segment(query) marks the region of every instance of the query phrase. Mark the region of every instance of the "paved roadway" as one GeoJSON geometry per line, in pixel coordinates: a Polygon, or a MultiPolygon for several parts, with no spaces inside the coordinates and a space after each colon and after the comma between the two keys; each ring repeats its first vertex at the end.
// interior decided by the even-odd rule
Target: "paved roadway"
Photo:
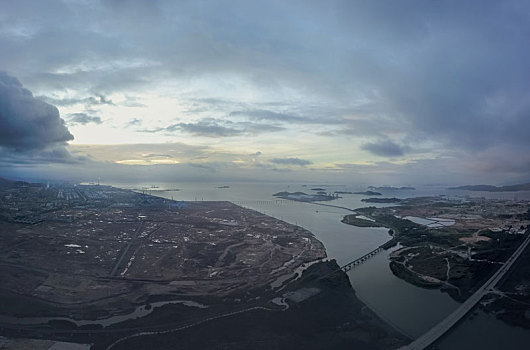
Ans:
{"type": "Polygon", "coordinates": [[[111,277],[115,275],[124,258],[127,254],[130,248],[134,242],[138,239],[143,222],[140,222],[137,227],[135,231],[135,238],[130,240],[117,261],[110,274],[111,277]]]}
{"type": "Polygon", "coordinates": [[[481,287],[452,313],[427,332],[406,346],[400,348],[399,350],[420,350],[425,349],[451,328],[477,304],[482,298],[485,295],[494,287],[511,267],[530,242],[530,233],[527,232],[527,237],[519,247],[512,255],[485,284],[481,287]]]}

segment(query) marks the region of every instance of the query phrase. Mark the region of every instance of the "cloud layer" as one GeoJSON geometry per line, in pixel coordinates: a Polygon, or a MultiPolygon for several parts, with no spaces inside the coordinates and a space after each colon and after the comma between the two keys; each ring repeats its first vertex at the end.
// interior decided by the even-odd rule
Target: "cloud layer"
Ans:
{"type": "Polygon", "coordinates": [[[158,133],[163,132],[167,134],[171,134],[179,131],[197,136],[210,137],[227,137],[243,135],[252,135],[283,130],[283,128],[275,125],[255,123],[251,122],[236,122],[224,120],[218,120],[211,118],[205,118],[198,121],[185,123],[186,122],[175,123],[165,127],[150,129],[143,129],[138,131],[152,133],[158,133]]]}
{"type": "Polygon", "coordinates": [[[290,158],[276,158],[270,159],[271,163],[282,165],[287,165],[304,166],[312,164],[312,162],[308,160],[294,157],[290,158]]]}
{"type": "Polygon", "coordinates": [[[18,151],[23,151],[60,145],[64,144],[65,142],[73,139],[73,135],[69,132],[56,107],[34,98],[30,91],[22,87],[22,85],[16,78],[11,76],[4,72],[0,72],[0,146],[14,149],[18,151]]]}
{"type": "Polygon", "coordinates": [[[85,125],[90,123],[101,124],[102,122],[101,118],[97,116],[92,116],[85,113],[73,113],[68,115],[68,124],[73,125],[80,124],[85,125]]]}
{"type": "MultiPolygon", "coordinates": [[[[427,169],[459,169],[469,175],[489,174],[496,182],[507,176],[530,180],[527,151],[530,147],[530,45],[530,4],[524,0],[488,1],[389,2],[385,1],[218,1],[214,2],[157,0],[148,3],[133,0],[76,2],[5,2],[0,6],[5,14],[0,23],[0,68],[13,73],[42,100],[57,105],[80,140],[89,139],[95,143],[189,143],[200,147],[215,143],[219,154],[248,154],[261,150],[272,165],[304,169],[330,168],[353,172],[361,170],[356,164],[372,164],[361,171],[399,172],[401,177],[414,176],[424,164],[427,169]],[[101,133],[88,135],[97,127],[101,133]]],[[[16,79],[4,74],[1,79],[2,107],[1,144],[6,149],[30,150],[63,143],[73,138],[54,107],[33,97],[16,79]]]]}
{"type": "Polygon", "coordinates": [[[396,157],[404,155],[404,147],[401,146],[389,140],[381,140],[383,141],[364,143],[361,148],[370,152],[376,155],[384,157],[396,157]]]}

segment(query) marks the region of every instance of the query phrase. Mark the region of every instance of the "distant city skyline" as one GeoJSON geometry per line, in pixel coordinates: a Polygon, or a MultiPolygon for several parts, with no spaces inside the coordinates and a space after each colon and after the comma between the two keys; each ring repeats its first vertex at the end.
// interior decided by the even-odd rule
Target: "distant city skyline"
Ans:
{"type": "Polygon", "coordinates": [[[0,9],[0,177],[114,182],[245,181],[323,181],[350,184],[510,184],[530,181],[530,43],[530,5],[523,1],[484,2],[362,1],[178,1],[65,1],[3,1],[0,9]]]}

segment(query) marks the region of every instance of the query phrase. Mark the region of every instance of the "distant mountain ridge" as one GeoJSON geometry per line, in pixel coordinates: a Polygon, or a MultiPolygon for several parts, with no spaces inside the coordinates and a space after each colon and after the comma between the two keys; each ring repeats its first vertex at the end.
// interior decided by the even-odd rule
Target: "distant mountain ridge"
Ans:
{"type": "Polygon", "coordinates": [[[526,191],[530,191],[530,183],[526,183],[522,184],[513,185],[505,186],[481,185],[469,185],[447,188],[453,190],[464,190],[475,191],[498,192],[507,192],[526,191]]]}
{"type": "Polygon", "coordinates": [[[0,188],[4,189],[9,188],[17,187],[30,186],[34,186],[37,184],[33,184],[23,181],[15,181],[0,177],[0,188]]]}

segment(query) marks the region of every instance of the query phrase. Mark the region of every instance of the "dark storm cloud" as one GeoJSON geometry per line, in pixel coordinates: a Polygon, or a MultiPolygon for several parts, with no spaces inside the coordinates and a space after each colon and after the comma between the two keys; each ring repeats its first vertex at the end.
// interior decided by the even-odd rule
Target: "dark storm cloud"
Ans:
{"type": "Polygon", "coordinates": [[[10,149],[0,147],[0,166],[21,165],[31,165],[33,166],[51,163],[62,164],[78,164],[87,161],[88,157],[81,155],[73,155],[63,146],[51,146],[41,149],[18,150],[14,151],[10,149]]]}
{"type": "Polygon", "coordinates": [[[403,156],[405,153],[404,147],[397,144],[389,140],[381,140],[383,141],[364,143],[361,148],[374,154],[379,156],[388,157],[394,157],[403,156]]]}
{"type": "MultiPolygon", "coordinates": [[[[367,16],[384,17],[383,26],[396,25],[394,30],[403,25],[404,29],[389,37],[380,38],[380,43],[388,43],[390,47],[376,50],[382,56],[373,58],[380,68],[369,77],[377,86],[380,96],[379,115],[388,115],[407,124],[406,134],[427,137],[443,143],[446,148],[465,149],[472,152],[505,144],[518,145],[521,149],[530,147],[530,140],[522,130],[529,130],[530,96],[527,92],[530,87],[530,82],[526,78],[530,73],[530,67],[526,62],[530,57],[527,35],[530,28],[527,16],[529,3],[511,2],[501,4],[469,2],[453,3],[449,4],[440,2],[435,6],[422,5],[417,8],[392,9],[393,6],[385,7],[387,11],[379,12],[383,7],[368,5],[367,16]],[[411,13],[406,16],[394,16],[404,10],[411,13]],[[410,21],[413,25],[406,25],[405,19],[410,21]],[[397,41],[392,45],[390,39],[397,41]],[[406,52],[411,49],[413,54],[406,52]]],[[[377,114],[374,119],[381,125],[385,125],[377,114]]]]}
{"type": "Polygon", "coordinates": [[[92,116],[85,113],[73,113],[68,115],[68,124],[71,125],[75,125],[79,124],[84,125],[91,123],[97,124],[101,124],[102,122],[101,118],[97,116],[92,116]]]}
{"type": "Polygon", "coordinates": [[[308,160],[292,157],[294,158],[274,158],[269,161],[273,163],[281,165],[287,165],[304,166],[312,164],[312,162],[308,160]]]}
{"type": "Polygon", "coordinates": [[[40,100],[34,98],[31,92],[23,87],[21,83],[16,78],[11,76],[4,72],[0,72],[0,146],[12,149],[18,151],[24,151],[44,148],[46,147],[63,145],[65,142],[73,139],[64,122],[60,117],[57,108],[40,100]]]}

